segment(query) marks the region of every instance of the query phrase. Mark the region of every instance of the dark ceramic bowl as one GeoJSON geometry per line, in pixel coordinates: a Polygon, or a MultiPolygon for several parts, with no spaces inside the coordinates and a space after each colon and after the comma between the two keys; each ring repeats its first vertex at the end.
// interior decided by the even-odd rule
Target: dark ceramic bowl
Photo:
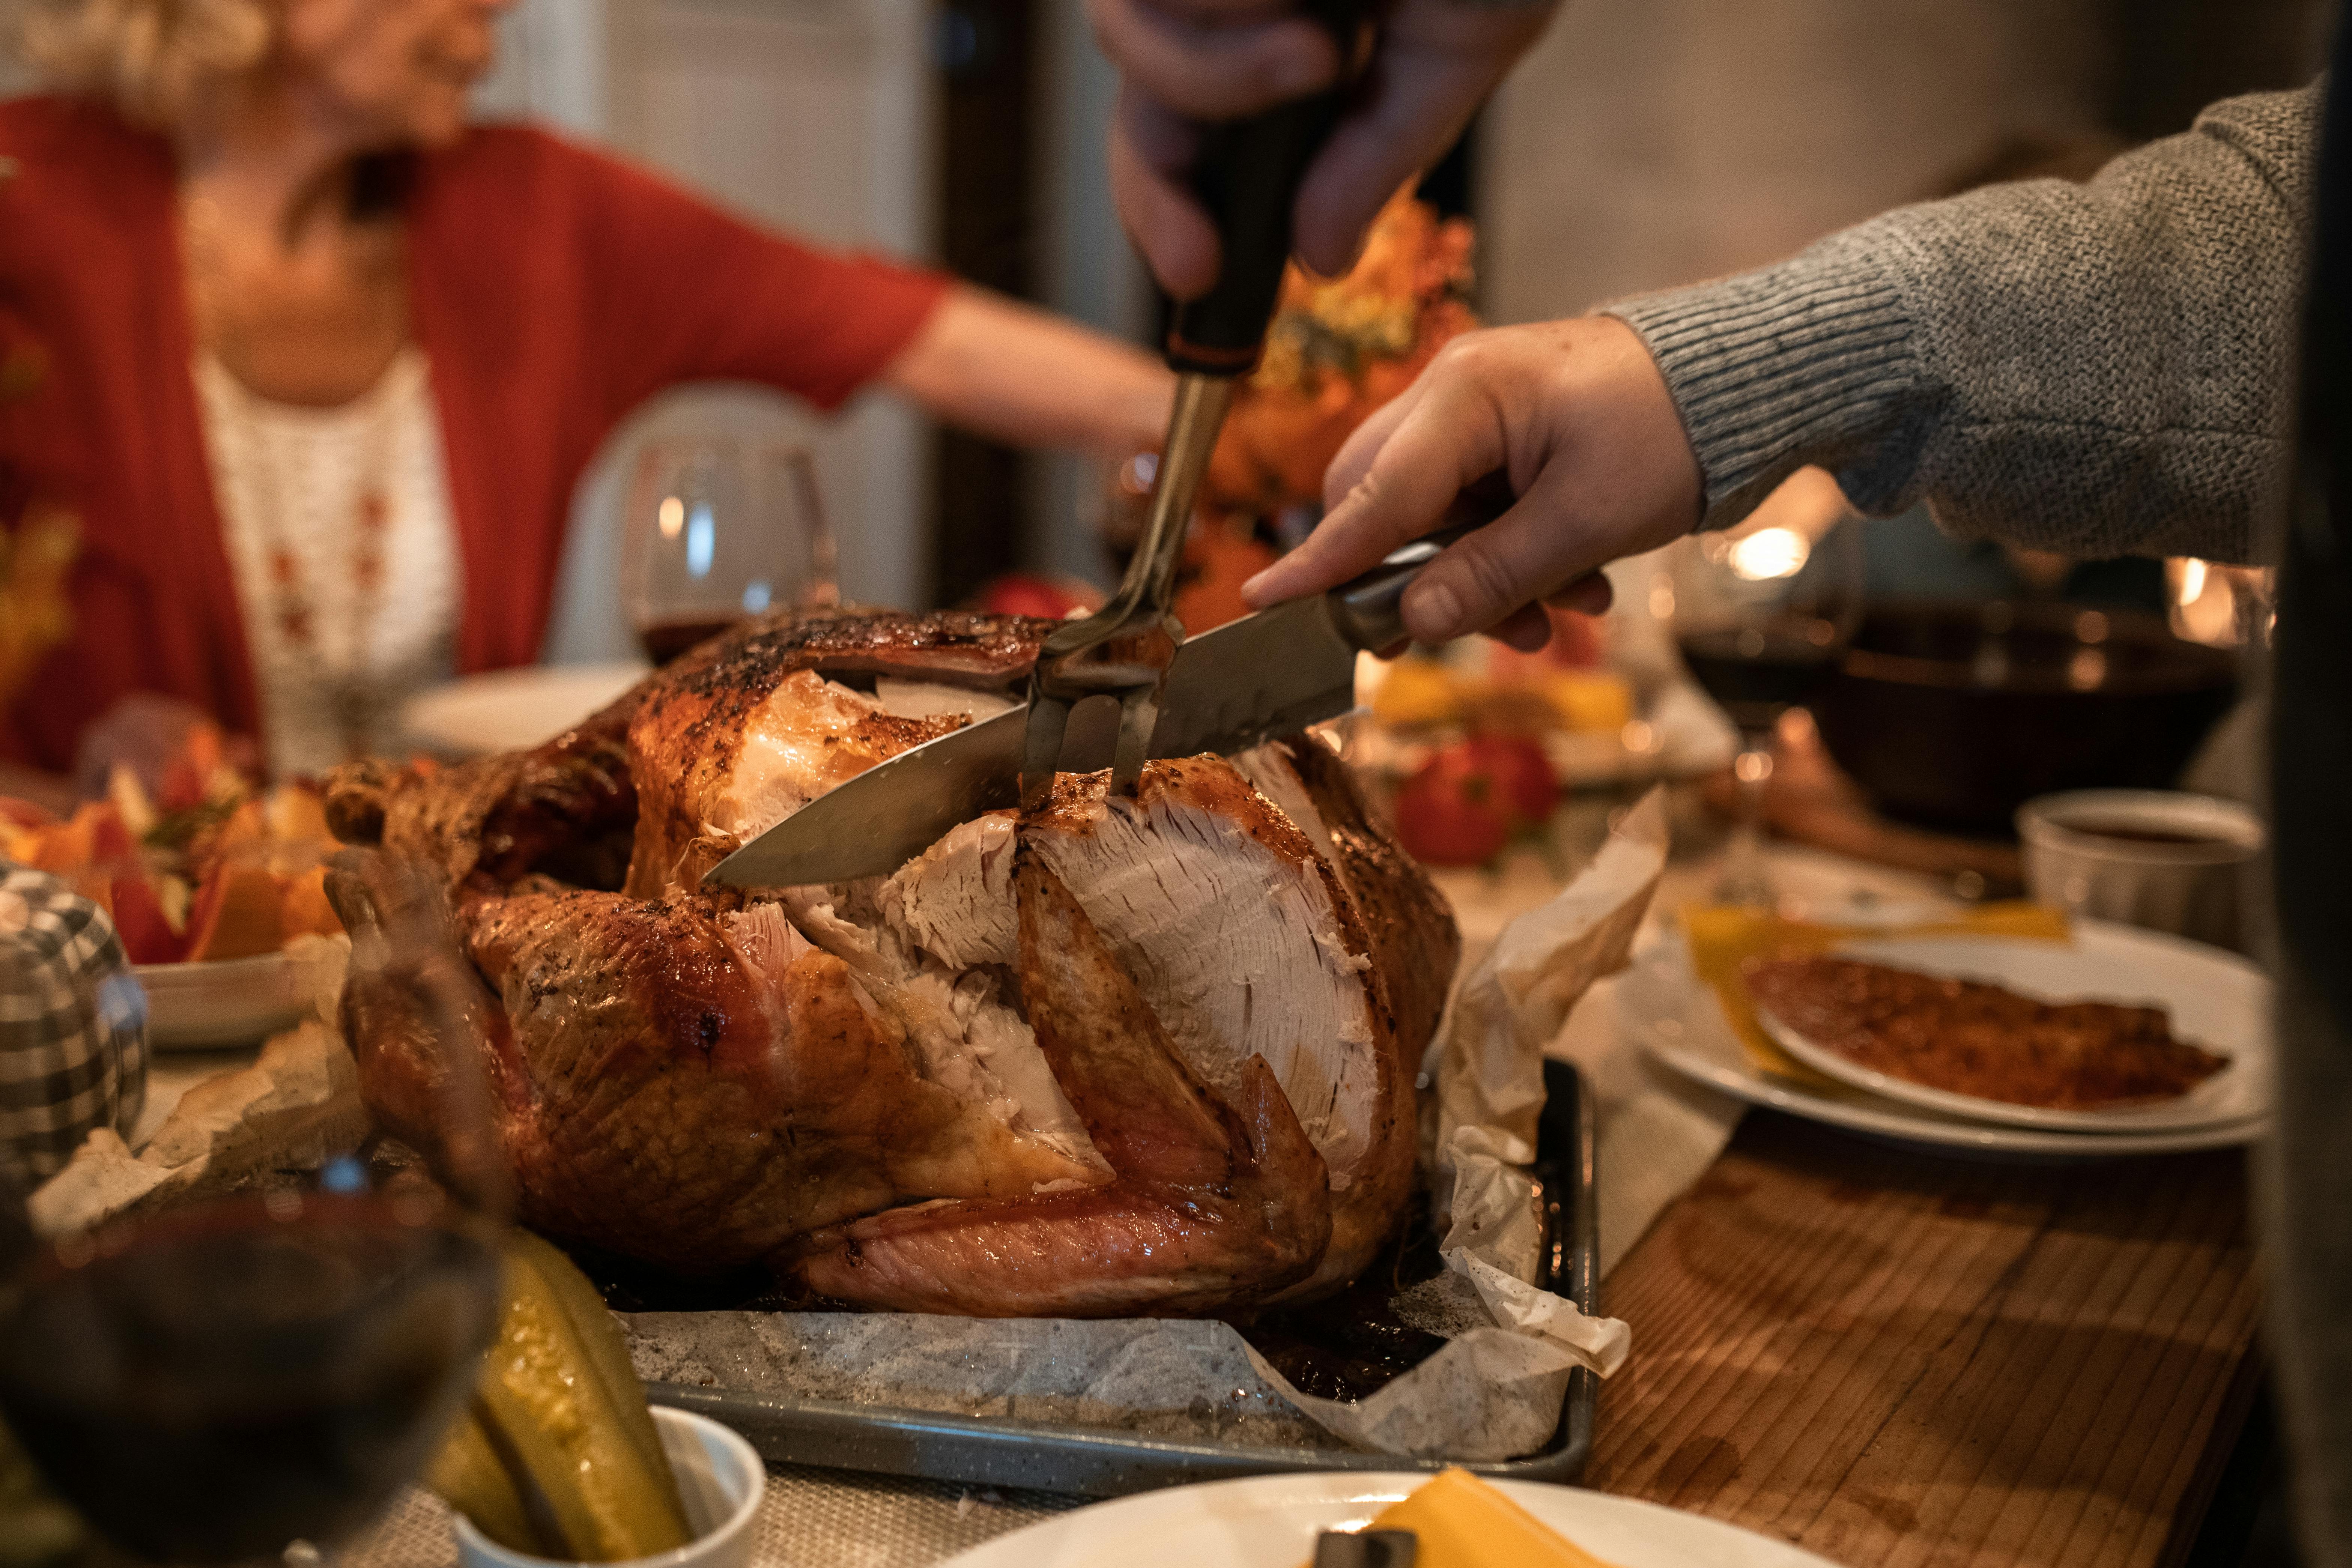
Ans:
{"type": "Polygon", "coordinates": [[[1886,815],[1923,824],[1967,831],[2006,832],[2018,805],[2034,795],[2084,787],[2168,787],[2236,695],[2240,661],[2231,653],[2179,639],[2154,616],[2053,603],[1886,600],[1872,606],[1841,669],[1812,708],[1827,751],[1886,815]]]}

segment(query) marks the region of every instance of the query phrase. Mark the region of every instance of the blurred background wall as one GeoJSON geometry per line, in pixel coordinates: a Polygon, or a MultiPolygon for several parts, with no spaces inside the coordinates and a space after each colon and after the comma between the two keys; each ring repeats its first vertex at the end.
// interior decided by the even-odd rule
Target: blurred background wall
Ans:
{"type": "Polygon", "coordinates": [[[1481,127],[1479,195],[1487,315],[1497,322],[1534,320],[1579,310],[1613,296],[1717,276],[1773,260],[1842,226],[1937,193],[1956,176],[2015,143],[2103,136],[2133,142],[2184,129],[2206,101],[2252,89],[2301,85],[2317,71],[2333,5],[2309,0],[1570,0],[1544,40],[1505,85],[1481,127]]]}
{"type": "MultiPolygon", "coordinates": [[[[1613,295],[1705,278],[1774,259],[1835,227],[1933,192],[2012,141],[2093,132],[2131,141],[2179,130],[2212,97],[2308,79],[2332,9],[2321,0],[1569,0],[1550,33],[1491,105],[1446,184],[1481,224],[1481,309],[1497,323],[1572,312],[1613,295]]],[[[1156,307],[1109,207],[1102,135],[1114,86],[1074,0],[523,0],[505,20],[502,67],[481,95],[487,116],[532,115],[646,161],[757,217],[821,240],[931,260],[1142,342],[1156,307]]],[[[903,605],[954,599],[1008,561],[1102,576],[1093,530],[1102,478],[1090,462],[1027,458],[940,437],[905,411],[868,398],[830,426],[763,391],[718,387],[675,394],[634,419],[583,482],[551,657],[620,657],[631,647],[614,608],[619,510],[635,447],[652,432],[719,429],[805,439],[814,446],[852,597],[903,605]]]]}

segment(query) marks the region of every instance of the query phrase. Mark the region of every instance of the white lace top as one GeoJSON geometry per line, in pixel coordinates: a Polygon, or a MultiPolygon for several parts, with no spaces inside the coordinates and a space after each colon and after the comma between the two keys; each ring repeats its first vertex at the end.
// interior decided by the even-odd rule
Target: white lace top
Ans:
{"type": "Polygon", "coordinates": [[[249,392],[210,353],[198,353],[194,371],[217,505],[238,594],[260,706],[267,759],[274,777],[323,772],[352,752],[392,745],[400,699],[450,674],[463,584],[437,416],[423,351],[412,346],[403,351],[373,389],[341,407],[314,408],[271,402],[249,392]],[[383,498],[382,527],[371,541],[362,521],[371,494],[383,498]]]}

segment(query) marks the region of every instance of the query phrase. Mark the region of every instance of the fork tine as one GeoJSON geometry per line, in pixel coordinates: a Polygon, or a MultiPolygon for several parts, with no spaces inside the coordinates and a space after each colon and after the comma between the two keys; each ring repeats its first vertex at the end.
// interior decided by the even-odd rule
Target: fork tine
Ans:
{"type": "Polygon", "coordinates": [[[1021,802],[1024,811],[1038,809],[1047,803],[1057,771],[1071,710],[1070,701],[1032,691],[1021,778],[1021,802]]]}
{"type": "Polygon", "coordinates": [[[1123,697],[1114,761],[1112,792],[1129,797],[1136,793],[1141,769],[1149,757],[1150,744],[1160,715],[1159,689],[1156,685],[1130,689],[1123,697]]]}

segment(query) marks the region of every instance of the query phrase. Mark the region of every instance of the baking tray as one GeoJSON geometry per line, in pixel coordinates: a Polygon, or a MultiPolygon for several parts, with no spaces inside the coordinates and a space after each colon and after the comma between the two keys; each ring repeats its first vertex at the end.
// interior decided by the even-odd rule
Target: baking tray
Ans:
{"type": "MultiPolygon", "coordinates": [[[[1276,1472],[1436,1470],[1450,1463],[1341,1448],[1227,1445],[1150,1438],[1103,1427],[950,1415],[656,1382],[648,1390],[652,1402],[709,1415],[740,1431],[767,1459],[969,1484],[1024,1488],[1107,1497],[1187,1483],[1276,1472]]],[[[1539,1121],[1537,1163],[1548,1237],[1538,1281],[1594,1314],[1598,1308],[1592,1116],[1589,1096],[1572,1065],[1546,1061],[1547,1104],[1539,1121]]],[[[1521,1458],[1462,1466],[1487,1476],[1558,1482],[1573,1481],[1581,1472],[1591,1439],[1597,1380],[1580,1368],[1570,1374],[1559,1428],[1544,1449],[1521,1458]]]]}

